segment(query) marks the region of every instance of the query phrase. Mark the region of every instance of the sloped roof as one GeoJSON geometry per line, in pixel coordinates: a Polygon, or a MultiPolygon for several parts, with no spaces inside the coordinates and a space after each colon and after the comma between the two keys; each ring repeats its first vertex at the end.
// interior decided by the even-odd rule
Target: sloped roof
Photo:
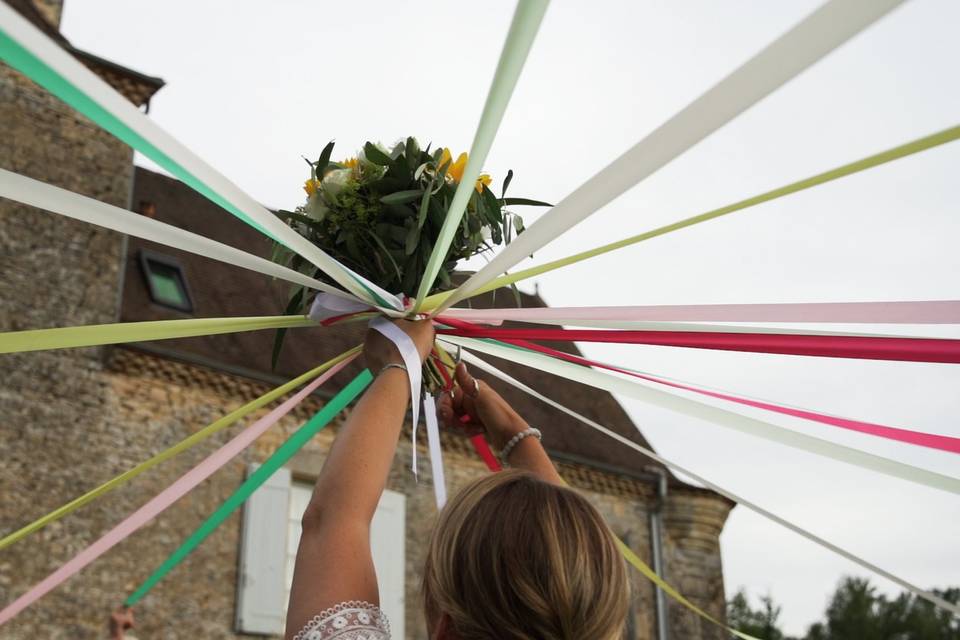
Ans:
{"type": "MultiPolygon", "coordinates": [[[[196,317],[255,316],[283,314],[291,285],[256,273],[131,237],[128,246],[121,315],[121,321],[139,321],[196,317]],[[195,310],[189,315],[152,303],[139,263],[138,253],[142,248],[178,259],[186,275],[195,310]]],[[[155,218],[266,258],[270,255],[271,243],[266,237],[175,179],[136,167],[133,197],[134,208],[147,201],[155,206],[155,218]]],[[[660,464],[602,435],[516,389],[490,381],[527,420],[544,431],[544,445],[554,454],[587,464],[632,475],[646,475],[652,466],[663,470],[660,464]]],[[[161,341],[153,344],[167,354],[250,375],[271,376],[270,362],[274,335],[273,330],[161,341]]],[[[523,382],[643,446],[651,447],[618,402],[608,393],[515,364],[490,358],[491,362],[523,382]]],[[[362,342],[365,326],[357,324],[289,330],[276,373],[288,379],[362,342]]],[[[339,388],[361,369],[357,363],[333,380],[332,388],[339,388]]],[[[496,297],[497,306],[514,305],[513,294],[502,290],[496,297]]],[[[522,295],[523,306],[546,306],[538,296],[522,295]]],[[[474,307],[492,307],[491,295],[471,299],[474,307]]],[[[580,353],[572,343],[549,345],[573,353],[580,353]]],[[[683,484],[671,476],[673,484],[683,484]]]]}
{"type": "Polygon", "coordinates": [[[81,62],[134,104],[140,106],[148,103],[150,99],[165,83],[161,78],[146,75],[74,47],[62,33],[46,19],[31,0],[4,0],[10,6],[81,62]]]}

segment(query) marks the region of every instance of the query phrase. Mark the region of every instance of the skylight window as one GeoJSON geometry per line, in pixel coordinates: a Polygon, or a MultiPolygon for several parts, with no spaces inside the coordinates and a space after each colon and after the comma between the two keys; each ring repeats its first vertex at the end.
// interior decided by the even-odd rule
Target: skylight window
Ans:
{"type": "Polygon", "coordinates": [[[182,267],[174,258],[141,249],[140,256],[140,262],[150,295],[151,299],[157,304],[180,311],[189,313],[193,311],[193,304],[182,267]]]}

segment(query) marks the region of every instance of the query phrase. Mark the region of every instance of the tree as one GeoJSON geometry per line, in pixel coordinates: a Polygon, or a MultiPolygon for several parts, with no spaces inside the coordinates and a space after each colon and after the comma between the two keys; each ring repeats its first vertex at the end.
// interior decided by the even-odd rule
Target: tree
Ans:
{"type": "MultiPolygon", "coordinates": [[[[846,577],[841,582],[831,600],[826,612],[826,619],[811,626],[804,640],[960,640],[960,621],[949,613],[918,597],[905,593],[892,600],[880,595],[867,579],[846,577]]],[[[952,603],[960,600],[960,588],[933,592],[952,603]]]]}
{"type": "MultiPolygon", "coordinates": [[[[960,619],[923,599],[908,593],[889,599],[876,591],[866,578],[844,577],[831,598],[823,621],[812,624],[802,640],[960,640],[960,619]]],[[[760,607],[754,610],[745,591],[742,587],[727,604],[728,625],[760,640],[789,640],[777,625],[781,610],[769,595],[760,598],[760,607]]],[[[960,588],[951,588],[944,590],[932,590],[936,595],[952,603],[960,602],[960,588]]]]}
{"type": "Polygon", "coordinates": [[[755,609],[751,607],[745,590],[741,588],[728,603],[727,612],[728,624],[733,628],[762,640],[785,640],[785,636],[776,624],[781,612],[781,607],[775,605],[770,595],[760,597],[761,609],[755,609]]]}

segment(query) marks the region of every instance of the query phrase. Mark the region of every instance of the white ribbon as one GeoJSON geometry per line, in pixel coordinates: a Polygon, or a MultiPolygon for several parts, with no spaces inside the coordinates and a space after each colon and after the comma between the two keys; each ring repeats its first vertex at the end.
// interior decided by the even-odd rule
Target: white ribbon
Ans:
{"type": "MultiPolygon", "coordinates": [[[[419,417],[422,369],[419,354],[411,338],[391,321],[379,315],[371,321],[369,326],[383,335],[396,346],[407,370],[411,396],[411,408],[413,429],[412,436],[412,471],[417,476],[417,433],[419,417]]],[[[375,376],[380,372],[372,372],[375,376]]]]}
{"type": "Polygon", "coordinates": [[[448,297],[433,314],[439,313],[471,294],[597,211],[692,147],[900,4],[904,0],[830,0],[651,133],[543,215],[448,297]]]}
{"type": "Polygon", "coordinates": [[[174,248],[325,292],[326,298],[343,302],[356,301],[353,296],[313,278],[265,259],[199,235],[118,207],[15,173],[0,169],[0,196],[68,217],[174,248]]]}
{"type": "Polygon", "coordinates": [[[823,547],[871,571],[896,583],[902,587],[944,609],[960,615],[960,606],[948,602],[928,591],[924,590],[901,578],[785,519],[728,490],[723,488],[682,466],[660,456],[651,450],[550,399],[472,354],[464,350],[463,358],[472,365],[510,384],[611,438],[668,467],[691,478],[697,482],[739,504],[823,547]]]}
{"type": "Polygon", "coordinates": [[[639,381],[625,379],[600,371],[566,362],[537,353],[479,340],[445,335],[442,340],[528,366],[614,393],[621,393],[653,405],[688,416],[795,448],[898,478],[960,495],[960,479],[919,468],[862,451],[800,433],[770,423],[713,406],[675,393],[652,388],[639,381]]]}
{"type": "Polygon", "coordinates": [[[424,395],[423,406],[426,424],[434,491],[437,509],[441,510],[444,506],[447,499],[444,470],[437,413],[434,397],[430,393],[424,395]]]}
{"type": "Polygon", "coordinates": [[[331,318],[367,311],[374,310],[371,306],[355,299],[345,298],[341,296],[328,295],[325,291],[316,295],[312,304],[308,315],[313,321],[322,322],[331,318]]]}

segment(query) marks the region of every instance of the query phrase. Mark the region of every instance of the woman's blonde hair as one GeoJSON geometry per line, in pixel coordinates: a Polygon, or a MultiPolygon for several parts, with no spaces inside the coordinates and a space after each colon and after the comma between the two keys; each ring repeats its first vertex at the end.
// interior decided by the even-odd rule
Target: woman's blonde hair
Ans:
{"type": "Polygon", "coordinates": [[[468,485],[445,507],[431,537],[424,570],[423,593],[428,625],[435,626],[442,615],[447,615],[458,640],[502,639],[511,640],[611,640],[621,638],[629,606],[629,590],[625,564],[614,542],[614,536],[595,508],[575,491],[545,482],[529,473],[513,470],[492,474],[468,485]]]}

